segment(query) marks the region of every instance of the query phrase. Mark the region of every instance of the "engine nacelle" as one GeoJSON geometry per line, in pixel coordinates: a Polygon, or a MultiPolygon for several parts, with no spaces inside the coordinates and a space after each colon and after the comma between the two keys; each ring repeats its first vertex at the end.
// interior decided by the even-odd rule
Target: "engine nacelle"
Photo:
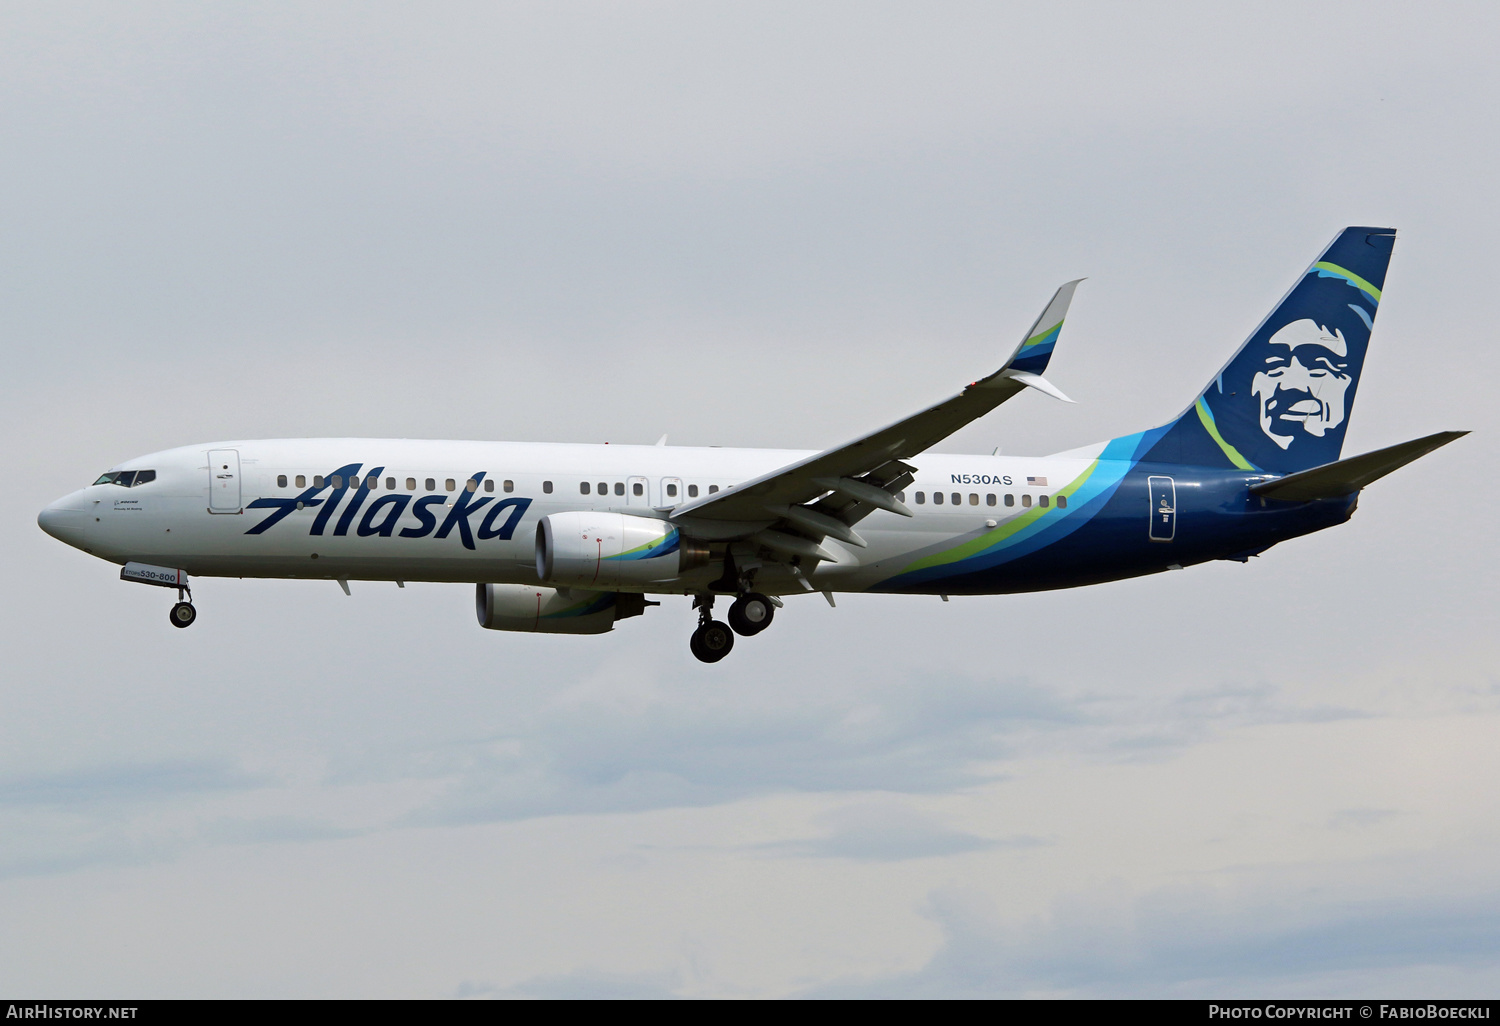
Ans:
{"type": "Polygon", "coordinates": [[[525,632],[565,634],[596,634],[610,631],[617,620],[643,614],[646,603],[643,594],[560,589],[509,584],[478,584],[476,592],[476,612],[480,625],[486,629],[525,632]]]}
{"type": "Polygon", "coordinates": [[[537,527],[536,564],[538,576],[545,583],[604,589],[669,581],[708,562],[708,547],[703,543],[682,537],[676,526],[665,520],[607,512],[577,511],[544,516],[537,527]]]}

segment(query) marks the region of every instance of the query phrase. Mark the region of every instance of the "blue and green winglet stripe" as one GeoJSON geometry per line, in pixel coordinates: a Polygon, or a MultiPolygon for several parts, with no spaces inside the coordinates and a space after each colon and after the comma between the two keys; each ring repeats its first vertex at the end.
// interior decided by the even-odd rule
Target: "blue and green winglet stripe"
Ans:
{"type": "Polygon", "coordinates": [[[1060,320],[1054,325],[1029,338],[1023,343],[1010,363],[1009,368],[1039,374],[1045,370],[1052,354],[1064,322],[1060,320]]]}

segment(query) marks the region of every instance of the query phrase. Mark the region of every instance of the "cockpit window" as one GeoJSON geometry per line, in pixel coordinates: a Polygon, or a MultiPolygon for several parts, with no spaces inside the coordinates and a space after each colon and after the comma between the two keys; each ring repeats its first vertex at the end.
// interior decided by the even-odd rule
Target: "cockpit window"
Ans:
{"type": "Polygon", "coordinates": [[[127,488],[148,483],[155,480],[157,473],[153,470],[143,470],[139,471],[131,471],[109,472],[102,475],[92,484],[97,485],[112,484],[127,488]]]}

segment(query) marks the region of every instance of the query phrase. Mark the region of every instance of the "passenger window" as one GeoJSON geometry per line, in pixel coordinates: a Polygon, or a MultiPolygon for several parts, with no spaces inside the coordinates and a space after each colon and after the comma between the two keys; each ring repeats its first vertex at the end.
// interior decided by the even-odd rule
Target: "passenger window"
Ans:
{"type": "Polygon", "coordinates": [[[378,477],[371,475],[366,478],[365,483],[366,488],[373,491],[378,489],[379,480],[378,477]]]}
{"type": "Polygon", "coordinates": [[[416,479],[414,478],[408,477],[405,482],[406,490],[414,492],[416,489],[416,479]]]}
{"type": "Polygon", "coordinates": [[[385,486],[387,490],[395,490],[397,486],[396,478],[392,477],[387,477],[385,486]]]}
{"type": "Polygon", "coordinates": [[[503,483],[503,492],[510,493],[514,491],[514,482],[511,480],[505,480],[503,483]]]}
{"type": "Polygon", "coordinates": [[[479,485],[478,479],[471,478],[466,482],[465,489],[468,493],[473,493],[477,492],[479,485]]]}
{"type": "Polygon", "coordinates": [[[445,491],[452,492],[456,490],[456,483],[455,479],[445,479],[445,491]]]}
{"type": "Polygon", "coordinates": [[[1015,504],[1015,496],[1011,492],[1004,495],[1004,505],[1008,507],[1013,507],[1015,504]]]}
{"type": "Polygon", "coordinates": [[[678,486],[675,484],[668,484],[666,487],[666,493],[668,497],[676,498],[678,492],[678,486]]]}
{"type": "Polygon", "coordinates": [[[142,470],[137,472],[135,477],[134,486],[138,486],[155,480],[157,473],[153,470],[142,470]]]}
{"type": "Polygon", "coordinates": [[[690,484],[687,489],[688,495],[691,499],[697,497],[699,493],[699,487],[695,484],[690,484]]]}
{"type": "Polygon", "coordinates": [[[321,489],[325,484],[324,478],[320,475],[314,475],[314,487],[321,489]]]}
{"type": "Polygon", "coordinates": [[[640,483],[634,483],[632,486],[632,491],[633,495],[639,497],[643,495],[643,485],[640,483]]]}
{"type": "Polygon", "coordinates": [[[709,494],[714,494],[720,490],[718,485],[710,485],[708,488],[709,494]]]}
{"type": "Polygon", "coordinates": [[[969,504],[975,506],[979,505],[979,497],[977,493],[971,493],[969,496],[969,504]]]}
{"type": "Polygon", "coordinates": [[[993,493],[988,493],[986,496],[986,504],[992,507],[997,504],[997,496],[993,493]]]}
{"type": "Polygon", "coordinates": [[[544,493],[549,494],[553,493],[553,481],[543,481],[542,489],[544,493]]]}
{"type": "Polygon", "coordinates": [[[299,488],[306,488],[306,476],[298,474],[295,479],[295,485],[299,488]]]}
{"type": "Polygon", "coordinates": [[[951,502],[955,505],[961,505],[962,501],[962,497],[960,493],[951,493],[951,502]]]}
{"type": "Polygon", "coordinates": [[[488,493],[494,493],[494,480],[487,478],[484,482],[484,490],[488,493]]]}
{"type": "Polygon", "coordinates": [[[284,488],[288,487],[288,479],[286,475],[278,475],[277,480],[277,486],[280,488],[284,488]]]}
{"type": "Polygon", "coordinates": [[[1059,508],[1066,508],[1068,504],[1066,496],[1061,494],[1056,497],[1056,506],[1059,508]]]}
{"type": "Polygon", "coordinates": [[[943,504],[944,500],[944,494],[940,492],[934,492],[932,498],[934,504],[943,504]]]}
{"type": "Polygon", "coordinates": [[[581,482],[579,487],[580,489],[580,494],[585,495],[589,495],[591,492],[591,486],[589,482],[581,482]]]}
{"type": "Polygon", "coordinates": [[[1049,496],[1045,494],[1039,496],[1038,501],[1040,507],[1045,508],[1049,507],[1049,496]]]}
{"type": "Polygon", "coordinates": [[[436,480],[428,477],[425,481],[425,491],[432,491],[436,490],[436,480]]]}
{"type": "Polygon", "coordinates": [[[1032,504],[1032,497],[1028,494],[1023,494],[1021,498],[1021,504],[1023,508],[1029,508],[1032,504]]]}
{"type": "Polygon", "coordinates": [[[614,484],[614,494],[617,496],[623,496],[625,493],[624,485],[621,481],[614,484]]]}
{"type": "Polygon", "coordinates": [[[920,491],[915,492],[915,500],[916,504],[925,504],[926,500],[925,492],[920,491]]]}
{"type": "Polygon", "coordinates": [[[906,500],[905,492],[901,491],[896,493],[896,498],[898,502],[904,503],[906,500]]]}
{"type": "Polygon", "coordinates": [[[334,489],[338,489],[343,487],[343,479],[341,475],[332,475],[330,479],[331,484],[334,489]]]}

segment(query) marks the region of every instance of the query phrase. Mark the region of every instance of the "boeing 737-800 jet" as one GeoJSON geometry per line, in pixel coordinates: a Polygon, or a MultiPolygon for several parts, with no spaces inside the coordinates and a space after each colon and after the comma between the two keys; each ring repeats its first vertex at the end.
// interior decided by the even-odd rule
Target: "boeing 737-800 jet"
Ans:
{"type": "Polygon", "coordinates": [[[764,631],[788,594],[850,592],[982,595],[1074,587],[1175,569],[1210,560],[1245,560],[1282,541],[1347,521],[1363,486],[1465,433],[1447,431],[1349,459],[1339,459],[1396,234],[1389,228],[1350,227],[1342,231],[1182,415],[1161,426],[1047,457],[938,455],[929,448],[1028,387],[1065,399],[1044,376],[1078,282],[1065,283],[999,369],[941,403],[840,446],[818,452],[683,447],[366,439],[248,440],[186,446],[127,461],[43,510],[38,523],[49,535],[122,567],[121,579],[178,589],[169,621],[180,628],[194,623],[190,576],[308,579],[451,582],[477,584],[477,620],[489,630],[598,634],[654,605],[650,595],[691,595],[699,620],[690,648],[705,663],[727,655],[735,639],[764,631]],[[730,599],[726,625],[712,615],[718,597],[730,599]]]}

